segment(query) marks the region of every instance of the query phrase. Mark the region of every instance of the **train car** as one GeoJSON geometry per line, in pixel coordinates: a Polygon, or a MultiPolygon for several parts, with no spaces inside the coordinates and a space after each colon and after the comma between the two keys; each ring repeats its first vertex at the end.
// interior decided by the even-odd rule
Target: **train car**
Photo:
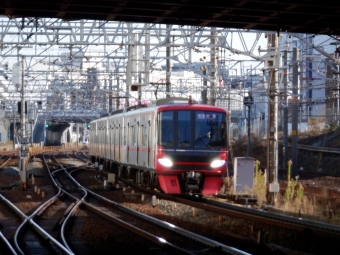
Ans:
{"type": "Polygon", "coordinates": [[[128,178],[141,185],[153,188],[160,188],[163,192],[171,194],[217,194],[221,186],[223,176],[227,169],[227,155],[228,151],[227,130],[228,113],[225,109],[208,105],[196,104],[189,100],[184,101],[180,98],[167,98],[156,101],[154,105],[132,107],[115,112],[108,116],[90,122],[90,153],[93,161],[103,165],[109,170],[124,178],[128,178]]]}

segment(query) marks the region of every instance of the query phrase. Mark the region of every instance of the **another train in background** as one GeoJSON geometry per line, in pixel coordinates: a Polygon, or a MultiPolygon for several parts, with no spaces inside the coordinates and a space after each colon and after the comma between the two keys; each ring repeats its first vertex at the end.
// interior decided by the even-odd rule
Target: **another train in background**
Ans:
{"type": "Polygon", "coordinates": [[[104,165],[108,170],[124,178],[128,178],[141,185],[153,188],[160,188],[163,192],[171,194],[217,194],[221,186],[224,173],[227,171],[228,145],[227,129],[228,113],[225,109],[209,105],[193,103],[190,99],[176,98],[167,98],[158,100],[152,105],[146,105],[136,106],[114,112],[110,115],[90,122],[90,153],[93,162],[97,162],[104,165]]]}

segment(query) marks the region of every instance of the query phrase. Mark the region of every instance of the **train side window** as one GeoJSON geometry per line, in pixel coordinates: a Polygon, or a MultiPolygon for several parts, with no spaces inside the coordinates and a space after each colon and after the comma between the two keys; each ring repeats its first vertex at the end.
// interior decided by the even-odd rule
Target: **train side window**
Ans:
{"type": "Polygon", "coordinates": [[[119,137],[119,130],[117,126],[115,129],[114,135],[115,139],[114,137],[115,146],[116,145],[120,144],[118,143],[119,139],[118,141],[119,137]]]}
{"type": "Polygon", "coordinates": [[[123,132],[124,130],[124,136],[123,145],[126,145],[126,140],[127,136],[125,126],[123,132]]]}
{"type": "Polygon", "coordinates": [[[129,135],[130,145],[132,146],[136,146],[137,144],[137,142],[136,137],[137,139],[136,132],[136,126],[131,126],[130,129],[130,137],[129,135]]]}
{"type": "Polygon", "coordinates": [[[141,146],[146,146],[147,144],[147,127],[146,125],[142,125],[141,128],[141,146]]]}

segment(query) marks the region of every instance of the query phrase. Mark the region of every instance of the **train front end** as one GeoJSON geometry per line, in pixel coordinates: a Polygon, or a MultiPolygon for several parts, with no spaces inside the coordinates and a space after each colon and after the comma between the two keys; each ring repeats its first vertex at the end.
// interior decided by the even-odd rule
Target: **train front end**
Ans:
{"type": "Polygon", "coordinates": [[[186,107],[178,105],[172,106],[160,107],[157,117],[157,128],[156,169],[158,176],[160,186],[164,192],[172,194],[217,194],[222,184],[223,176],[227,169],[227,112],[221,108],[205,105],[190,105],[186,107]]]}

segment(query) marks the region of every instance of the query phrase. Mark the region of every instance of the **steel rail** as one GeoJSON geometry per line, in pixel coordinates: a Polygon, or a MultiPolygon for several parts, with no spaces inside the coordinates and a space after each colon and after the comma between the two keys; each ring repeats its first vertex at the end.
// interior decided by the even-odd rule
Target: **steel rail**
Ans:
{"type": "MultiPolygon", "coordinates": [[[[62,225],[61,233],[63,234],[67,223],[70,218],[74,213],[81,205],[85,205],[88,208],[102,217],[131,231],[145,238],[158,244],[159,245],[168,246],[175,250],[179,254],[189,254],[193,255],[194,253],[189,252],[177,246],[170,243],[163,239],[149,233],[143,230],[121,220],[98,209],[85,201],[85,197],[86,197],[88,193],[86,188],[85,188],[75,180],[71,174],[73,171],[70,173],[67,172],[66,169],[61,169],[57,171],[64,170],[68,174],[70,179],[81,189],[85,191],[84,197],[78,201],[76,205],[73,207],[71,211],[67,216],[62,225]]],[[[69,247],[65,238],[62,234],[61,236],[66,247],[69,247]]],[[[58,161],[54,156],[54,158],[58,163],[58,161]]],[[[62,167],[60,163],[58,164],[62,167]]],[[[69,195],[71,194],[66,193],[69,195]]]]}
{"type": "Polygon", "coordinates": [[[4,235],[3,235],[1,231],[0,232],[0,239],[2,239],[6,245],[13,255],[17,255],[16,251],[15,250],[12,246],[8,241],[4,235]]]}
{"type": "MultiPolygon", "coordinates": [[[[168,230],[176,233],[196,241],[204,244],[213,248],[217,248],[222,251],[227,252],[233,255],[245,255],[249,254],[243,251],[242,251],[230,246],[225,245],[217,241],[213,240],[183,229],[165,221],[160,220],[139,212],[138,212],[120,204],[97,194],[89,189],[85,188],[90,194],[112,205],[117,209],[142,219],[153,224],[155,224],[168,230]]],[[[69,173],[71,174],[76,171],[80,171],[82,169],[76,169],[72,171],[69,173]]],[[[86,201],[82,203],[87,206],[89,205],[86,201]]]]}

